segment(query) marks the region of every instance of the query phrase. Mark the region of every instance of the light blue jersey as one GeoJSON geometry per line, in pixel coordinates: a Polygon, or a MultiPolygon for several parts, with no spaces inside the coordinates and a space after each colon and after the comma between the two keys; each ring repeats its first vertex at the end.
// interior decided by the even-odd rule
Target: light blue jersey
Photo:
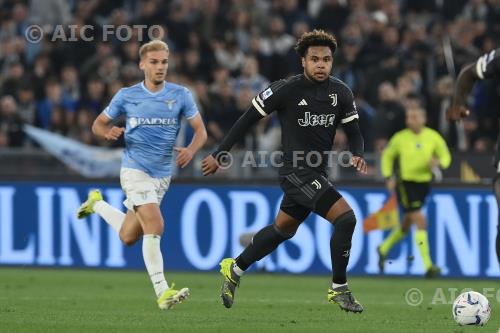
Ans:
{"type": "Polygon", "coordinates": [[[171,176],[171,165],[173,153],[173,149],[180,126],[181,115],[191,120],[198,112],[196,105],[189,90],[182,86],[166,82],[164,87],[161,91],[154,93],[145,88],[144,81],[133,86],[120,89],[103,112],[111,119],[115,118],[122,114],[126,116],[126,128],[124,133],[126,146],[122,160],[122,167],[132,168],[141,170],[155,178],[171,176]]]}

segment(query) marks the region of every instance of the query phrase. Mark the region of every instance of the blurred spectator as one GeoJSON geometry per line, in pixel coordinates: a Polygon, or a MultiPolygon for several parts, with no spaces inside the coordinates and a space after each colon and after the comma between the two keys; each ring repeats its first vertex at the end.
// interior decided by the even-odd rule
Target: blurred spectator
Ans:
{"type": "Polygon", "coordinates": [[[79,108],[76,113],[76,120],[75,125],[70,128],[68,134],[69,137],[87,144],[96,144],[95,139],[91,131],[91,127],[93,122],[95,118],[95,114],[91,110],[84,108],[79,108]]]}
{"type": "Polygon", "coordinates": [[[88,58],[81,64],[80,71],[84,79],[91,75],[97,73],[99,67],[103,60],[111,56],[112,56],[113,50],[111,43],[102,41],[97,43],[96,50],[95,54],[88,58]]]}
{"type": "Polygon", "coordinates": [[[93,113],[94,117],[101,113],[105,106],[106,100],[106,87],[104,83],[99,77],[93,77],[89,79],[86,87],[86,91],[84,96],[80,103],[80,107],[84,107],[93,113]]]}
{"type": "MultiPolygon", "coordinates": [[[[285,25],[285,29],[288,34],[292,34],[294,24],[301,21],[308,22],[309,18],[303,10],[299,6],[299,0],[288,0],[282,2],[282,7],[279,13],[283,20],[285,25]]],[[[332,22],[336,18],[331,17],[332,22]]]]}
{"type": "Polygon", "coordinates": [[[18,104],[19,114],[22,120],[25,124],[35,125],[36,117],[36,104],[34,92],[31,86],[28,82],[24,82],[20,87],[18,93],[18,104]]]}
{"type": "Polygon", "coordinates": [[[185,52],[183,59],[182,58],[183,62],[179,71],[181,73],[191,78],[205,78],[201,63],[200,54],[199,50],[195,49],[190,49],[185,52]]]}
{"type": "Polygon", "coordinates": [[[379,88],[379,103],[377,107],[377,113],[375,117],[375,150],[380,151],[384,148],[390,138],[396,132],[405,128],[405,110],[399,101],[399,98],[395,88],[390,82],[383,82],[379,88]]]}
{"type": "Polygon", "coordinates": [[[0,98],[0,146],[19,147],[23,146],[25,137],[23,129],[23,121],[20,116],[18,112],[17,105],[15,100],[12,96],[8,95],[0,98]]]}
{"type": "Polygon", "coordinates": [[[42,100],[45,96],[46,86],[48,82],[49,77],[53,74],[51,62],[50,58],[47,54],[43,53],[37,56],[34,63],[31,80],[33,82],[35,95],[36,100],[38,101],[42,100]]]}
{"type": "Polygon", "coordinates": [[[34,24],[42,25],[47,31],[53,31],[56,25],[66,25],[70,24],[72,19],[69,4],[69,2],[65,0],[45,0],[43,1],[31,1],[30,12],[31,15],[29,20],[34,24]]]}
{"type": "Polygon", "coordinates": [[[115,80],[119,78],[120,74],[120,61],[118,57],[113,56],[109,56],[104,58],[100,64],[97,70],[97,74],[100,80],[105,83],[108,83],[115,80]]]}
{"type": "Polygon", "coordinates": [[[230,74],[228,69],[224,67],[216,67],[213,71],[212,76],[213,74],[213,81],[210,85],[209,88],[209,92],[213,94],[217,94],[221,91],[221,87],[229,83],[231,80],[230,74]]]}
{"type": "Polygon", "coordinates": [[[259,67],[257,60],[253,57],[247,57],[243,66],[242,70],[241,75],[236,78],[233,82],[233,86],[235,94],[239,94],[241,89],[245,87],[249,88],[253,96],[254,96],[265,89],[268,86],[269,82],[266,78],[259,74],[259,67]]]}
{"type": "Polygon", "coordinates": [[[233,21],[233,27],[236,41],[238,45],[238,48],[244,52],[248,52],[250,47],[251,31],[252,30],[249,12],[239,10],[232,13],[233,21]]]}
{"type": "MultiPolygon", "coordinates": [[[[206,114],[207,130],[209,136],[213,138],[216,142],[220,142],[232,126],[241,115],[241,112],[238,112],[232,88],[229,82],[223,82],[219,88],[219,92],[211,96],[211,107],[209,113],[206,114]]],[[[245,143],[239,142],[240,146],[245,143]]]]}
{"type": "Polygon", "coordinates": [[[214,49],[215,58],[219,66],[222,66],[226,68],[234,75],[239,71],[243,64],[245,58],[243,53],[238,47],[235,37],[231,33],[227,33],[225,38],[223,42],[217,41],[213,43],[214,49]]]}
{"type": "Polygon", "coordinates": [[[4,81],[0,81],[0,95],[8,95],[17,96],[18,92],[23,80],[26,80],[24,67],[21,62],[17,61],[10,63],[7,74],[4,81]]]}
{"type": "Polygon", "coordinates": [[[349,17],[350,11],[349,7],[345,1],[337,0],[325,0],[320,8],[319,13],[316,19],[316,25],[317,27],[331,32],[335,34],[340,34],[340,32],[349,17]]]}
{"type": "Polygon", "coordinates": [[[72,104],[72,109],[76,107],[81,98],[81,89],[80,84],[81,80],[80,80],[78,71],[76,67],[72,65],[67,65],[62,69],[61,76],[61,83],[63,98],[72,104]]]}
{"type": "Polygon", "coordinates": [[[476,21],[483,22],[486,20],[488,13],[488,7],[484,0],[472,0],[467,3],[463,9],[462,14],[462,16],[466,19],[470,21],[476,21]]]}
{"type": "Polygon", "coordinates": [[[59,131],[66,127],[65,123],[63,127],[62,121],[71,121],[72,117],[71,115],[66,116],[66,112],[72,114],[74,110],[74,105],[68,100],[64,98],[61,85],[55,78],[52,78],[47,81],[45,90],[46,98],[40,101],[37,106],[36,118],[37,118],[36,124],[42,128],[48,129],[54,126],[53,122],[59,131]],[[56,114],[52,115],[54,111],[56,114]]]}
{"type": "Polygon", "coordinates": [[[130,63],[136,65],[139,63],[139,52],[140,46],[139,42],[133,39],[126,42],[122,45],[121,44],[121,49],[122,63],[124,64],[128,64],[130,63]]]}
{"type": "Polygon", "coordinates": [[[289,75],[291,71],[287,64],[282,61],[282,57],[286,56],[288,52],[292,49],[296,41],[294,37],[286,33],[283,18],[274,15],[269,22],[269,33],[264,36],[267,36],[260,39],[260,51],[264,57],[264,65],[269,75],[268,77],[270,81],[274,81],[289,75]]]}

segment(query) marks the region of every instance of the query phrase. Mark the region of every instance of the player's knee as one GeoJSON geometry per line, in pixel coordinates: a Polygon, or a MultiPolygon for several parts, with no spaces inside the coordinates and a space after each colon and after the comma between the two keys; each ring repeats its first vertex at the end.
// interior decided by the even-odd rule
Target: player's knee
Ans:
{"type": "Polygon", "coordinates": [[[163,235],[164,229],[164,225],[163,220],[150,220],[152,221],[147,221],[143,226],[143,230],[144,234],[152,234],[159,235],[159,236],[163,235]]]}
{"type": "Polygon", "coordinates": [[[334,222],[335,230],[338,231],[350,233],[353,233],[355,228],[356,222],[356,218],[354,212],[350,210],[342,214],[334,220],[334,222]]]}
{"type": "Polygon", "coordinates": [[[273,225],[274,229],[277,233],[277,234],[283,238],[288,239],[292,238],[295,234],[298,228],[298,225],[289,225],[283,226],[285,225],[279,225],[275,223],[273,225]]]}
{"type": "Polygon", "coordinates": [[[134,236],[120,231],[119,236],[122,242],[127,246],[131,246],[135,244],[137,242],[138,238],[134,236]]]}

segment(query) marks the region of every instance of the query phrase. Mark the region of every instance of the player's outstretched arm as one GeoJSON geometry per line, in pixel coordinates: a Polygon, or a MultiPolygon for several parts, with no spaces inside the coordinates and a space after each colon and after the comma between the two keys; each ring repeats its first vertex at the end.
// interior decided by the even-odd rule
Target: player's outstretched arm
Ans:
{"type": "Polygon", "coordinates": [[[343,125],[343,128],[348,140],[350,151],[353,155],[351,159],[351,165],[357,169],[360,173],[367,174],[367,166],[366,162],[363,158],[364,146],[364,140],[361,134],[360,128],[357,120],[353,120],[343,125]]]}
{"type": "Polygon", "coordinates": [[[176,160],[177,165],[183,168],[189,164],[193,157],[196,153],[205,143],[207,139],[207,133],[201,116],[199,113],[188,121],[190,125],[194,131],[194,135],[192,140],[190,144],[186,147],[174,147],[174,150],[178,152],[176,160]]]}
{"type": "Polygon", "coordinates": [[[225,158],[227,154],[236,142],[242,139],[251,127],[259,120],[263,118],[263,115],[252,105],[236,122],[232,127],[219,146],[213,153],[204,158],[202,162],[202,171],[204,176],[206,176],[215,173],[219,167],[219,163],[218,158],[225,158]]]}
{"type": "Polygon", "coordinates": [[[96,118],[92,126],[92,132],[99,138],[108,140],[115,141],[124,133],[125,129],[122,127],[110,126],[111,119],[103,112],[96,118]]]}
{"type": "Polygon", "coordinates": [[[459,120],[468,116],[469,116],[470,112],[466,106],[466,100],[471,91],[474,84],[479,78],[475,72],[475,64],[471,63],[463,68],[458,76],[454,93],[452,101],[452,104],[446,113],[447,119],[453,121],[459,120]]]}

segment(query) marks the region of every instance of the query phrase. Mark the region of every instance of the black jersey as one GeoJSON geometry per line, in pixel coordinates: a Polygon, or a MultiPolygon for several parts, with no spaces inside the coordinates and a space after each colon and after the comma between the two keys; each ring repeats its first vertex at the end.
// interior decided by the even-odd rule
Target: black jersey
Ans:
{"type": "Polygon", "coordinates": [[[475,67],[475,71],[477,75],[480,79],[500,78],[500,48],[492,51],[481,56],[476,62],[475,67]]]}
{"type": "Polygon", "coordinates": [[[283,156],[283,167],[279,169],[281,174],[289,172],[291,168],[306,166],[311,167],[324,174],[329,161],[335,158],[331,153],[337,126],[358,119],[358,115],[352,92],[348,86],[340,80],[332,77],[323,82],[317,83],[306,79],[304,75],[300,74],[287,79],[274,82],[266,89],[257,95],[252,101],[253,106],[264,116],[276,111],[281,125],[281,132],[283,156]]]}

